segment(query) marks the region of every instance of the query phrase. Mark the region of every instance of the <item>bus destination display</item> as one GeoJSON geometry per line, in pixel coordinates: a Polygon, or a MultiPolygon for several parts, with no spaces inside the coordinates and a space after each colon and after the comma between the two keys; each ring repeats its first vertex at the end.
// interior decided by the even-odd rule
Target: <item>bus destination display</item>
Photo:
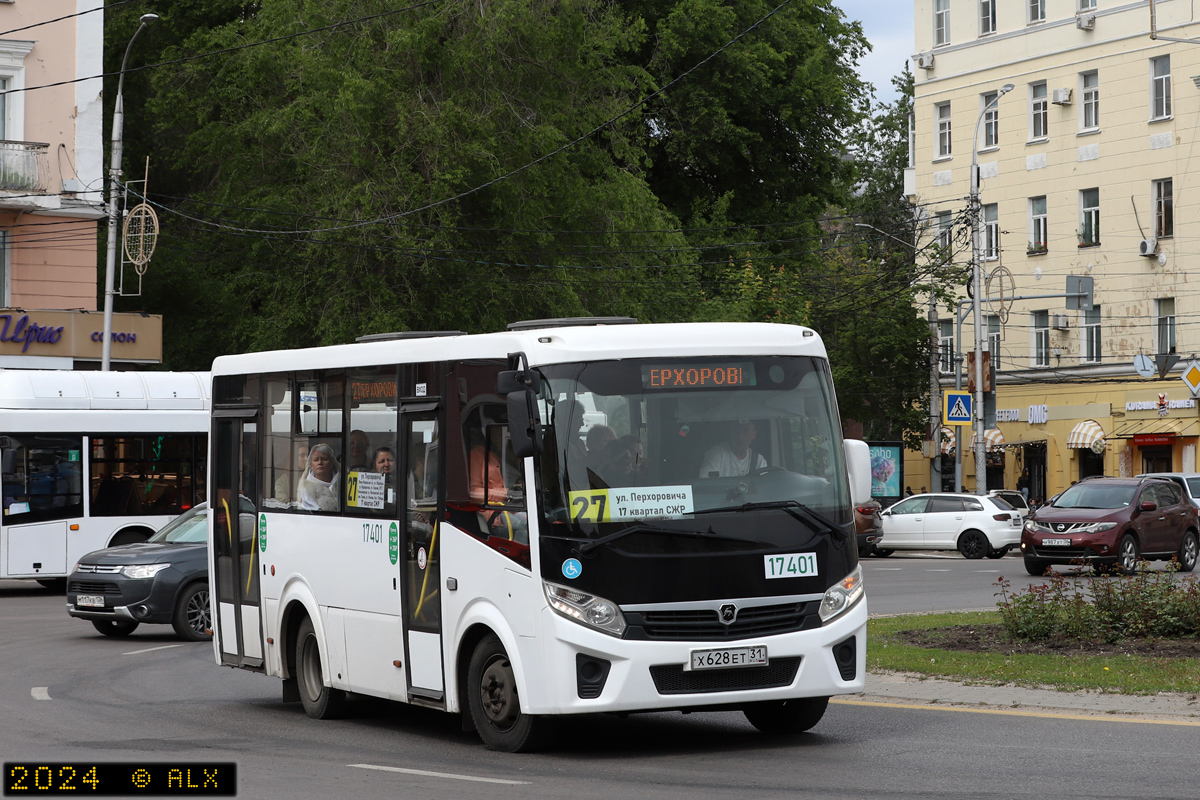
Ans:
{"type": "Polygon", "coordinates": [[[180,763],[176,762],[33,762],[9,762],[4,764],[4,796],[122,796],[237,796],[237,766],[231,762],[180,763]]]}
{"type": "Polygon", "coordinates": [[[754,366],[752,362],[727,364],[663,364],[641,367],[643,389],[650,390],[704,388],[729,388],[756,386],[754,366]]]}

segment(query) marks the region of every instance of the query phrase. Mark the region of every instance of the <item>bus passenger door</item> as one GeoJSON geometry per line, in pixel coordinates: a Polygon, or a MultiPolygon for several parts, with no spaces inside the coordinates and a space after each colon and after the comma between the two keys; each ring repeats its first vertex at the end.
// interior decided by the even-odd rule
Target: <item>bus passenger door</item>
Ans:
{"type": "Polygon", "coordinates": [[[432,404],[401,408],[400,462],[405,480],[400,483],[402,490],[400,556],[403,612],[410,698],[426,705],[444,704],[442,643],[438,515],[440,442],[436,411],[432,404]]]}
{"type": "Polygon", "coordinates": [[[253,411],[231,410],[214,412],[215,451],[212,494],[214,575],[210,576],[210,586],[213,598],[215,634],[219,637],[222,664],[261,669],[263,665],[263,649],[260,619],[260,590],[257,525],[258,487],[257,473],[258,455],[257,421],[253,411]]]}

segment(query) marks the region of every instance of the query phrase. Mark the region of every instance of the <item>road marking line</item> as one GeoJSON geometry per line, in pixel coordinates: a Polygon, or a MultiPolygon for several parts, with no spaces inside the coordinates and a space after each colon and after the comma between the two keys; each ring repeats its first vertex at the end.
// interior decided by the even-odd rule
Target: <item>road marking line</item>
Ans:
{"type": "Polygon", "coordinates": [[[532,782],[480,777],[403,768],[364,764],[350,764],[349,767],[416,775],[467,781],[512,785],[528,785],[532,782]]]}
{"type": "Polygon", "coordinates": [[[48,687],[32,687],[31,692],[32,697],[37,700],[49,700],[51,699],[48,693],[48,687]]]}
{"type": "Polygon", "coordinates": [[[927,568],[926,571],[935,571],[940,572],[951,571],[951,569],[940,569],[942,568],[935,569],[931,568],[927,568]]]}
{"type": "Polygon", "coordinates": [[[123,655],[131,655],[140,654],[174,648],[183,646],[179,644],[173,644],[171,645],[161,646],[123,653],[123,655]]]}
{"type": "Polygon", "coordinates": [[[993,574],[998,573],[1001,571],[999,570],[975,570],[976,573],[982,573],[993,574]]]}
{"type": "Polygon", "coordinates": [[[1138,719],[1121,716],[1120,713],[1109,714],[1099,711],[1095,715],[1063,713],[1044,711],[1026,711],[946,706],[935,704],[924,705],[920,704],[850,700],[832,697],[831,703],[863,706],[958,712],[1074,720],[1133,723],[1200,727],[1200,721],[1145,719],[1138,719]]]}
{"type": "Polygon", "coordinates": [[[891,568],[875,567],[874,570],[877,571],[901,571],[903,568],[891,568]]]}

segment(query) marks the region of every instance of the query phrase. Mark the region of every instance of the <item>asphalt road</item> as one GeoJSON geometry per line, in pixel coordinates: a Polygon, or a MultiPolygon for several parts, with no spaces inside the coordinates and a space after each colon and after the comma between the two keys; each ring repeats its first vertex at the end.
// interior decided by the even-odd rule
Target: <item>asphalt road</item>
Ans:
{"type": "MultiPolygon", "coordinates": [[[[343,798],[562,798],[585,797],[684,798],[1189,797],[1196,797],[1195,753],[1200,751],[1200,726],[1099,719],[1043,718],[835,702],[813,732],[788,739],[772,739],[755,732],[739,713],[661,714],[573,719],[562,726],[553,751],[529,756],[489,753],[449,715],[393,703],[360,702],[352,719],[324,723],[308,719],[298,704],[281,704],[279,680],[215,666],[210,645],[178,642],[166,626],[144,626],[125,640],[100,637],[88,623],[66,617],[62,598],[35,586],[1,580],[0,752],[4,761],[71,761],[236,762],[240,798],[343,798]]],[[[959,558],[893,558],[867,561],[868,589],[872,610],[987,607],[992,577],[975,570],[995,567],[1015,575],[1020,561],[967,562],[959,558]]]]}

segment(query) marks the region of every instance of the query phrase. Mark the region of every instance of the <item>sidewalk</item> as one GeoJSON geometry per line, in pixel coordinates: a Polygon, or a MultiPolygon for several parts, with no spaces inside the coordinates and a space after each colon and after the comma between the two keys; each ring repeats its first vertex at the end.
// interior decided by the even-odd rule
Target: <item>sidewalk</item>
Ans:
{"type": "Polygon", "coordinates": [[[844,699],[871,702],[1043,712],[1082,715],[1114,716],[1189,722],[1200,725],[1200,695],[1176,694],[1161,694],[1152,696],[1111,694],[1087,691],[1068,692],[1012,686],[972,685],[902,673],[872,673],[867,674],[866,690],[862,695],[848,696],[844,699]]]}

